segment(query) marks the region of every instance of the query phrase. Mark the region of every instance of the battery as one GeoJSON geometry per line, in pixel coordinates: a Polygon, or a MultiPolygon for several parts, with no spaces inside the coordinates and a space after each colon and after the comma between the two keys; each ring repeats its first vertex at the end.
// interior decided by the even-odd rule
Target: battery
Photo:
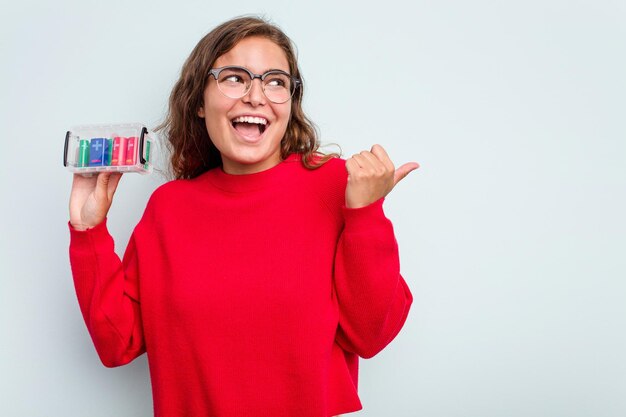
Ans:
{"type": "Polygon", "coordinates": [[[145,145],[144,149],[145,151],[145,158],[144,158],[146,162],[144,165],[145,170],[149,169],[150,151],[150,149],[151,141],[147,140],[146,142],[145,140],[145,145]]]}
{"type": "Polygon", "coordinates": [[[78,165],[76,166],[81,167],[85,167],[89,166],[90,142],[88,139],[81,139],[79,143],[78,165]]]}
{"type": "Polygon", "coordinates": [[[111,165],[114,166],[124,165],[126,157],[126,137],[117,136],[113,138],[111,165]]]}
{"type": "Polygon", "coordinates": [[[137,160],[137,154],[136,150],[138,137],[127,137],[126,140],[127,144],[126,148],[126,152],[125,165],[135,165],[137,160]]]}
{"type": "Polygon", "coordinates": [[[104,165],[109,166],[111,165],[112,155],[112,150],[113,146],[112,145],[112,139],[110,138],[106,138],[105,141],[105,156],[104,165]]]}
{"type": "Polygon", "coordinates": [[[104,166],[106,151],[105,146],[105,142],[106,142],[105,138],[92,138],[90,142],[89,166],[104,166]]]}

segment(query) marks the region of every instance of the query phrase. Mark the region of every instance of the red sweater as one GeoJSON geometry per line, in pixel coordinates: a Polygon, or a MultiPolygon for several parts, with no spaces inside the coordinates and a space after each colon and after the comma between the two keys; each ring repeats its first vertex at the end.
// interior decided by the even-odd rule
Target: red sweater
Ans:
{"type": "Polygon", "coordinates": [[[384,215],[381,200],[361,209],[349,209],[344,206],[347,175],[344,160],[334,158],[315,171],[303,168],[298,155],[293,155],[272,169],[251,175],[229,175],[215,168],[192,180],[175,180],[156,189],[131,237],[122,262],[114,252],[114,243],[104,223],[81,233],[71,228],[70,259],[80,308],[100,358],[109,367],[123,365],[147,351],[153,391],[154,411],[156,417],[326,417],[362,409],[357,393],[358,356],[369,358],[379,352],[396,336],[405,321],[413,298],[399,271],[398,249],[391,222],[384,215]]]}

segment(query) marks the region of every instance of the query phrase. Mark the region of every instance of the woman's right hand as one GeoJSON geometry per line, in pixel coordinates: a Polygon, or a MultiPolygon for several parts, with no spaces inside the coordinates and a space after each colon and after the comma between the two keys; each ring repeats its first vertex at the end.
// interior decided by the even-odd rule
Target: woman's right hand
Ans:
{"type": "Polygon", "coordinates": [[[69,206],[70,212],[70,223],[76,230],[85,230],[93,227],[101,223],[106,217],[111,205],[114,194],[122,174],[101,172],[97,176],[85,177],[79,174],[74,174],[69,206]]]}

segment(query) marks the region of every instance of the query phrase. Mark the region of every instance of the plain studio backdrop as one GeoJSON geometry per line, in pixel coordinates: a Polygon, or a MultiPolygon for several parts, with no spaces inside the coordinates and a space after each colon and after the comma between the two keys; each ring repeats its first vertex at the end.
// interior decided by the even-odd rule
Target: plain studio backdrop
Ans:
{"type": "MultiPolygon", "coordinates": [[[[1,216],[0,251],[0,415],[9,417],[78,416],[150,417],[153,410],[145,355],[124,367],[109,370],[101,365],[86,330],[76,301],[68,259],[68,203],[72,175],[61,165],[64,133],[75,124],[140,121],[154,128],[163,118],[170,91],[187,56],[200,38],[219,23],[244,13],[262,14],[283,28],[296,43],[306,86],[304,109],[319,126],[323,143],[340,143],[345,158],[376,143],[384,145],[397,165],[413,159],[423,166],[400,183],[384,203],[400,243],[402,271],[416,298],[403,331],[385,351],[361,364],[360,394],[365,408],[359,416],[489,417],[626,416],[626,98],[626,4],[622,1],[477,1],[291,2],[278,0],[229,2],[201,1],[28,1],[3,3],[0,15],[1,216]]],[[[118,253],[122,253],[152,191],[165,180],[161,177],[130,174],[123,177],[108,219],[118,253]]]]}

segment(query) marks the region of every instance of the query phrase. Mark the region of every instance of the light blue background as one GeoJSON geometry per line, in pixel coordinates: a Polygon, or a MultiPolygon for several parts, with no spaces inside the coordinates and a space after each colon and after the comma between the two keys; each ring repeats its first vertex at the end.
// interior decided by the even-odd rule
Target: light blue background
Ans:
{"type": "MultiPolygon", "coordinates": [[[[403,181],[386,200],[386,210],[396,229],[404,274],[416,298],[404,330],[377,358],[362,362],[360,390],[365,409],[360,416],[489,417],[626,416],[626,164],[626,4],[622,1],[464,1],[306,2],[268,0],[264,2],[28,1],[3,3],[0,18],[1,231],[0,236],[0,415],[10,417],[59,416],[151,416],[151,396],[145,356],[125,367],[109,370],[100,364],[81,317],[75,297],[68,261],[67,207],[72,176],[60,166],[64,133],[73,124],[138,121],[154,126],[162,119],[170,91],[185,58],[204,33],[225,20],[244,13],[263,13],[283,28],[297,44],[307,89],[305,109],[321,130],[323,141],[341,143],[346,157],[377,142],[383,144],[397,163],[416,160],[423,166],[403,181]]],[[[150,194],[163,178],[125,175],[116,196],[108,223],[121,254],[150,194]]]]}

